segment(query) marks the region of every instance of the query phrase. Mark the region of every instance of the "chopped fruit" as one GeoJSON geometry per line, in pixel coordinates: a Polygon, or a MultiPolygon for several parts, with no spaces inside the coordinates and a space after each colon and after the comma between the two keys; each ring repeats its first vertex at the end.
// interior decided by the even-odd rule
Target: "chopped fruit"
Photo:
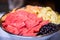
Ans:
{"type": "Polygon", "coordinates": [[[36,33],[26,33],[24,34],[22,35],[24,36],[36,36],[36,33]]]}
{"type": "Polygon", "coordinates": [[[41,23],[33,29],[36,31],[39,31],[40,28],[45,25],[49,23],[49,21],[47,20],[42,22],[41,23]]]}
{"type": "Polygon", "coordinates": [[[48,23],[50,24],[47,24],[42,27],[41,28],[38,33],[37,35],[42,35],[46,34],[53,33],[59,30],[58,27],[58,25],[52,23],[48,23]]]}
{"type": "MultiPolygon", "coordinates": [[[[39,14],[37,14],[37,12],[34,12],[35,10],[33,9],[33,12],[28,12],[26,10],[24,10],[25,8],[23,10],[16,10],[14,12],[11,12],[5,17],[4,22],[2,23],[2,26],[3,26],[4,30],[6,30],[7,32],[12,33],[12,34],[21,35],[21,36],[36,36],[36,35],[44,35],[44,34],[52,33],[58,31],[59,29],[58,29],[56,24],[50,23],[51,21],[47,19],[47,20],[44,20],[44,18],[46,16],[46,14],[44,15],[45,12],[43,12],[43,15],[40,15],[40,12],[39,11],[41,10],[41,8],[38,8],[36,7],[37,11],[39,12],[39,14]],[[38,11],[38,9],[40,10],[38,11]],[[40,16],[38,17],[38,15],[40,16]],[[43,17],[44,16],[44,17],[43,17]]],[[[60,25],[58,25],[59,27],[60,25]]],[[[34,8],[34,7],[31,7],[34,8]]],[[[31,8],[28,11],[30,10],[31,8]]],[[[43,10],[42,10],[43,11],[43,10]]],[[[46,11],[47,12],[47,11],[46,11]]]]}
{"type": "Polygon", "coordinates": [[[27,28],[23,28],[22,32],[20,33],[24,34],[28,32],[28,29],[27,28]]]}
{"type": "Polygon", "coordinates": [[[14,34],[19,34],[19,33],[18,29],[9,25],[4,29],[7,31],[14,34]]]}
{"type": "Polygon", "coordinates": [[[49,20],[46,20],[40,23],[40,25],[43,25],[41,26],[48,24],[49,22],[49,20]]]}

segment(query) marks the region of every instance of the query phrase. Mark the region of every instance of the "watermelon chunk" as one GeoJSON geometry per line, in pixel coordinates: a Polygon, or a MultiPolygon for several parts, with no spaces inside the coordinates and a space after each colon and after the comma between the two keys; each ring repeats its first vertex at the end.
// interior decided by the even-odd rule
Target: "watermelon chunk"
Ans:
{"type": "Polygon", "coordinates": [[[9,25],[8,25],[5,30],[13,34],[19,34],[19,33],[18,29],[9,25]]]}
{"type": "Polygon", "coordinates": [[[24,36],[36,36],[36,33],[26,33],[24,34],[22,35],[24,36]]]}

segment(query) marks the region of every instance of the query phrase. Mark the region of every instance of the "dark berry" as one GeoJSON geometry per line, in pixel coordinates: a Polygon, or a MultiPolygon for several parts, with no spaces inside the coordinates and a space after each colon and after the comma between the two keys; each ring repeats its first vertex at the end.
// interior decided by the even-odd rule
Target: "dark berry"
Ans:
{"type": "Polygon", "coordinates": [[[45,25],[41,28],[40,29],[37,35],[41,35],[53,33],[59,30],[58,25],[56,24],[50,23],[46,25],[45,25]]]}

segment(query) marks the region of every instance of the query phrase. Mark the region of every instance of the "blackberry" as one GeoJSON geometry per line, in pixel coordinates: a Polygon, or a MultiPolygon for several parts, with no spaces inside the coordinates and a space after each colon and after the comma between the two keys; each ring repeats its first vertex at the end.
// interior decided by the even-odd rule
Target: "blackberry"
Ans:
{"type": "Polygon", "coordinates": [[[49,23],[49,24],[42,26],[42,29],[41,27],[37,35],[41,35],[53,33],[59,30],[59,28],[57,24],[49,23]]]}

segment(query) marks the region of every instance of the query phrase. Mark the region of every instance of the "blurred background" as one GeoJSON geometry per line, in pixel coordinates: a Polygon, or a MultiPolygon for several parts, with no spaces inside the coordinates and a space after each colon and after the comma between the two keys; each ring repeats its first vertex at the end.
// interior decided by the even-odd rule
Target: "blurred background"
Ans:
{"type": "Polygon", "coordinates": [[[60,12],[60,9],[59,0],[0,0],[0,12],[9,12],[7,11],[11,10],[15,8],[18,8],[23,7],[27,5],[31,5],[44,6],[49,6],[53,9],[59,12],[60,12]]]}

